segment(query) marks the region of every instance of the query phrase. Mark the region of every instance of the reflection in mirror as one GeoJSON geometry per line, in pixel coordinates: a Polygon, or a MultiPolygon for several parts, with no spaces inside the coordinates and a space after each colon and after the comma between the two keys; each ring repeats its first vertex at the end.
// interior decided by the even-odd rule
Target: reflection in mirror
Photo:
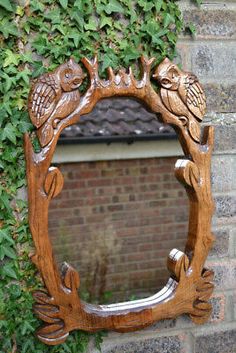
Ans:
{"type": "Polygon", "coordinates": [[[167,255],[174,248],[184,251],[187,234],[188,208],[188,200],[184,189],[174,177],[174,165],[180,150],[173,130],[158,122],[155,115],[149,113],[136,101],[122,98],[100,101],[91,114],[81,117],[81,123],[71,127],[62,133],[55,156],[55,160],[64,177],[64,187],[60,195],[51,201],[49,215],[49,232],[56,258],[59,265],[66,261],[78,270],[81,279],[80,296],[90,302],[109,303],[142,298],[155,293],[165,285],[169,276],[166,266],[167,255]]]}

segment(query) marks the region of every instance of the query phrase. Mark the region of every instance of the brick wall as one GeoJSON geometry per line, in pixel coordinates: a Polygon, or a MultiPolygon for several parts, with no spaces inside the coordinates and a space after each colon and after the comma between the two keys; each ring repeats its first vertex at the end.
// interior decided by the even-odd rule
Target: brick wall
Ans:
{"type": "Polygon", "coordinates": [[[156,292],[165,285],[169,276],[166,267],[166,259],[172,248],[184,249],[187,231],[188,211],[188,200],[184,189],[176,180],[174,176],[174,165],[177,158],[150,158],[146,159],[138,159],[96,162],[68,163],[60,165],[65,181],[62,193],[51,202],[49,217],[49,232],[57,259],[60,264],[65,260],[78,269],[81,276],[81,291],[90,293],[89,300],[99,297],[100,301],[104,300],[104,296],[108,291],[112,292],[112,301],[129,299],[131,295],[140,296],[152,294],[156,292]]]}
{"type": "MultiPolygon", "coordinates": [[[[147,329],[131,334],[125,334],[111,333],[105,338],[102,350],[103,353],[194,353],[236,353],[236,347],[236,166],[236,76],[235,61],[236,37],[236,1],[205,0],[199,10],[189,1],[180,1],[186,20],[192,21],[196,25],[197,31],[196,38],[182,37],[179,43],[183,67],[194,72],[203,83],[207,94],[208,106],[208,114],[204,121],[215,126],[216,133],[214,154],[212,164],[212,177],[213,191],[216,204],[216,210],[213,223],[213,227],[216,237],[216,241],[206,265],[215,270],[215,291],[212,299],[213,309],[211,320],[207,324],[200,326],[194,325],[187,316],[182,316],[175,320],[166,320],[158,323],[147,329]]],[[[89,352],[98,352],[91,346],[89,352]]]]}

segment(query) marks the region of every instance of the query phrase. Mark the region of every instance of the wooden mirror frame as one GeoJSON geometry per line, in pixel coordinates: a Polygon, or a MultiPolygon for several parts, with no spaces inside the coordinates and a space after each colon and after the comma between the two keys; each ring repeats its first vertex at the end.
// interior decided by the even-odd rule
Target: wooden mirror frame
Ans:
{"type": "Polygon", "coordinates": [[[64,342],[68,336],[70,331],[79,329],[91,332],[103,329],[124,332],[132,331],[143,328],[159,320],[174,318],[186,312],[196,324],[205,323],[211,314],[211,305],[208,301],[213,291],[213,272],[203,267],[214,238],[210,228],[214,206],[211,193],[210,174],[211,157],[213,145],[213,127],[206,126],[200,135],[200,123],[205,112],[205,96],[195,75],[182,71],[167,59],[157,66],[152,77],[159,81],[160,90],[154,89],[150,81],[151,67],[154,60],[141,57],[142,79],[136,79],[130,67],[128,73],[123,68],[116,73],[109,67],[108,72],[108,79],[100,79],[98,73],[98,61],[96,56],[93,60],[81,59],[89,74],[90,83],[87,90],[81,97],[78,89],[85,75],[79,65],[72,59],[57,68],[54,72],[42,76],[33,83],[29,98],[28,106],[31,119],[36,128],[41,148],[39,153],[34,152],[30,136],[25,134],[25,150],[28,186],[29,216],[29,223],[35,246],[35,253],[32,260],[40,272],[47,291],[40,290],[34,293],[35,302],[34,311],[46,323],[37,332],[37,337],[43,342],[49,345],[56,345],[64,342]],[[115,96],[128,96],[139,100],[151,111],[158,114],[159,119],[163,122],[171,125],[176,131],[184,153],[183,159],[176,160],[175,175],[184,186],[188,195],[190,207],[189,216],[189,227],[185,253],[175,249],[170,252],[167,262],[170,277],[165,287],[158,293],[148,298],[123,303],[107,305],[92,305],[80,300],[78,293],[79,273],[66,262],[60,272],[54,259],[52,246],[48,234],[48,211],[50,200],[61,192],[63,185],[63,177],[58,168],[50,166],[60,133],[66,127],[79,122],[80,116],[91,112],[97,102],[101,99],[115,96]]]}

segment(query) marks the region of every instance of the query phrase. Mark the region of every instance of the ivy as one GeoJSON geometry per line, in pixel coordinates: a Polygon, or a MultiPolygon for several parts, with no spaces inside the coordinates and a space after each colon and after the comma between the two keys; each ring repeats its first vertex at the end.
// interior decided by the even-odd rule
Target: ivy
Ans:
{"type": "MultiPolygon", "coordinates": [[[[24,195],[24,190],[26,185],[23,146],[23,133],[33,130],[26,109],[30,80],[54,68],[72,55],[78,61],[84,56],[92,57],[97,52],[102,76],[109,65],[116,69],[122,66],[132,66],[136,69],[136,60],[143,54],[156,57],[158,63],[165,55],[172,59],[176,54],[176,44],[178,35],[183,28],[183,21],[176,1],[166,0],[66,0],[20,1],[0,0],[0,149],[0,306],[0,353],[13,352],[26,353],[74,353],[85,352],[91,335],[80,331],[72,333],[64,344],[57,347],[48,347],[40,343],[34,336],[35,329],[41,324],[32,312],[33,301],[31,293],[42,285],[29,256],[34,250],[28,226],[27,215],[27,204],[24,195]]],[[[95,339],[95,345],[99,348],[102,341],[102,334],[92,335],[95,339]]]]}

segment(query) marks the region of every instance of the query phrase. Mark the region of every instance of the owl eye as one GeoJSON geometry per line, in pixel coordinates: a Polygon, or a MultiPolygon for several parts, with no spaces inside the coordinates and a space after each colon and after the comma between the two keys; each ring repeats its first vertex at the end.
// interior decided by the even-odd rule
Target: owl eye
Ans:
{"type": "Polygon", "coordinates": [[[161,83],[164,85],[167,85],[171,82],[167,79],[162,79],[161,83]]]}
{"type": "Polygon", "coordinates": [[[69,79],[71,76],[71,72],[70,71],[66,71],[65,74],[65,78],[69,79]]]}
{"type": "Polygon", "coordinates": [[[173,79],[177,77],[178,77],[178,73],[174,70],[173,72],[172,70],[172,77],[173,79]]]}

